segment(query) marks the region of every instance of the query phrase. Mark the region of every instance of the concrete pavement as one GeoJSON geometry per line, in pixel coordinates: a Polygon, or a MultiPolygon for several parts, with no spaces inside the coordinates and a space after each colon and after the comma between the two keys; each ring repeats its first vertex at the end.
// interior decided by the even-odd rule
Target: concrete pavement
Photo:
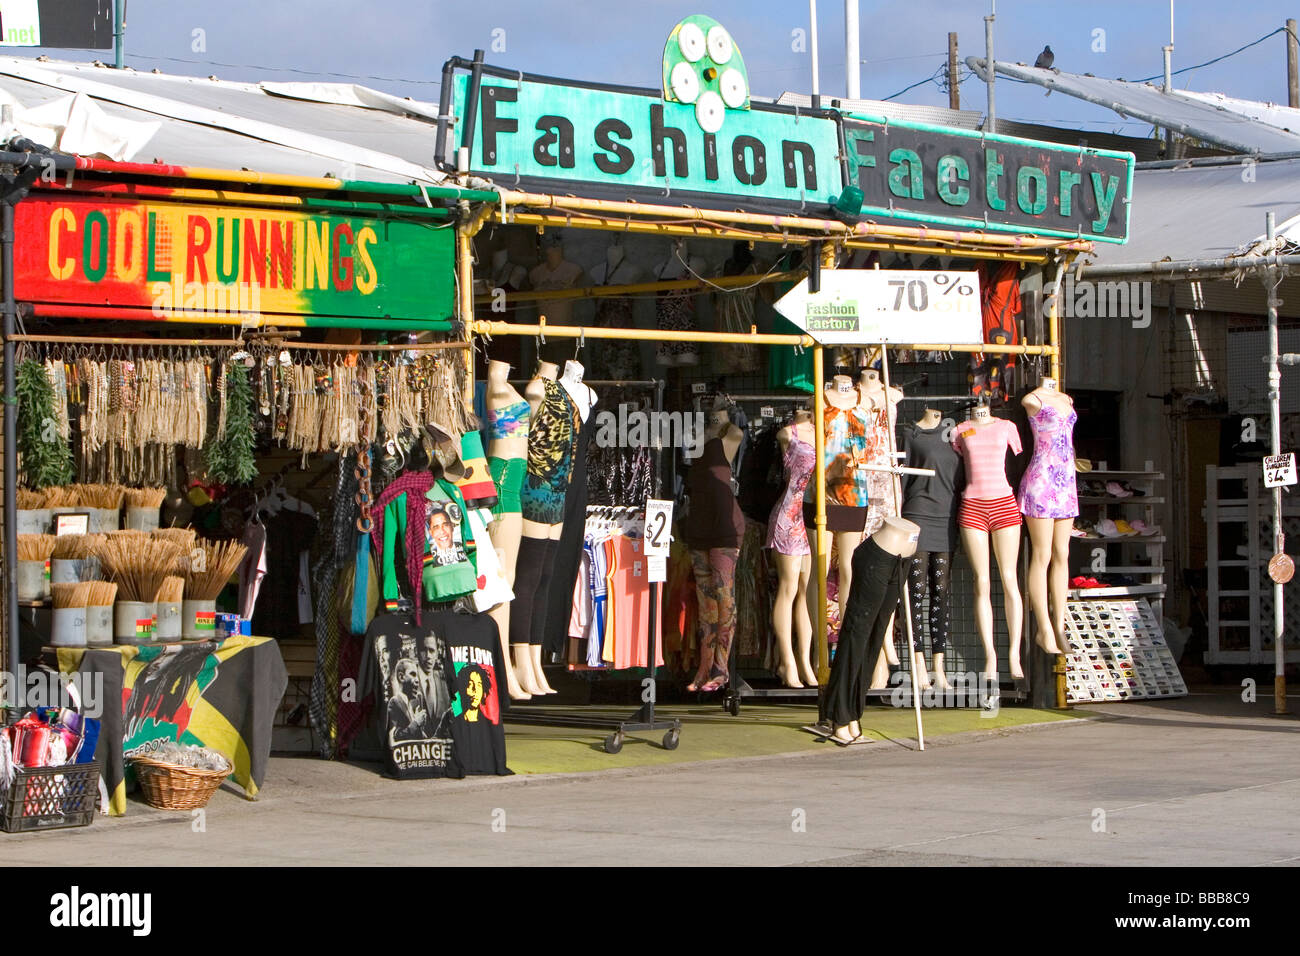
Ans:
{"type": "Polygon", "coordinates": [[[936,739],[923,754],[890,742],[802,753],[583,774],[554,774],[459,781],[390,781],[368,767],[290,758],[274,759],[263,797],[248,803],[233,788],[216,794],[202,818],[153,810],[134,800],[124,820],[99,820],[88,829],[0,837],[0,864],[51,863],[261,865],[489,864],[770,865],[1008,864],[1013,865],[1296,865],[1300,860],[1300,719],[1270,717],[1271,699],[1245,705],[1236,695],[1210,694],[1166,701],[1099,706],[1095,718],[936,739]]]}

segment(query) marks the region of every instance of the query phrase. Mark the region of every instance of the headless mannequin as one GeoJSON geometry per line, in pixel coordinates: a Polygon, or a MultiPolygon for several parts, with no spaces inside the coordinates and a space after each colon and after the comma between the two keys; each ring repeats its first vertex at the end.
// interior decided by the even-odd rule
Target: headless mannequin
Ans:
{"type": "MultiPolygon", "coordinates": [[[[1037,625],[1037,643],[1047,654],[1068,654],[1068,642],[1064,634],[1064,615],[1068,578],[1068,554],[1073,518],[1026,517],[1032,548],[1028,573],[1030,602],[1037,625]]],[[[1043,377],[1039,387],[1024,397],[1022,404],[1030,416],[1036,415],[1044,406],[1050,406],[1064,418],[1073,409],[1073,399],[1058,390],[1055,379],[1043,377]]]]}
{"type": "MultiPolygon", "coordinates": [[[[704,434],[705,442],[716,438],[720,440],[725,459],[730,464],[734,461],[744,435],[740,428],[731,424],[728,412],[723,400],[719,398],[710,414],[710,420],[704,434]]],[[[708,650],[701,646],[701,661],[694,680],[686,686],[689,692],[699,691],[709,693],[722,689],[727,683],[727,662],[719,659],[708,650]]],[[[730,649],[729,643],[726,650],[729,657],[730,649]]],[[[733,634],[729,640],[734,639],[734,621],[733,634]]]]}
{"type": "MultiPolygon", "coordinates": [[[[522,688],[532,694],[538,695],[558,693],[546,681],[542,665],[542,648],[541,643],[513,644],[516,674],[522,688]]],[[[560,369],[554,363],[540,362],[536,376],[527,384],[524,394],[530,405],[531,413],[534,418],[545,395],[544,380],[556,381],[560,369]]],[[[562,531],[563,523],[547,524],[523,518],[521,522],[521,537],[557,541],[562,531]]]]}
{"type": "Polygon", "coordinates": [[[565,362],[563,373],[559,380],[559,384],[563,387],[578,408],[582,423],[586,422],[597,399],[596,393],[582,381],[585,371],[583,366],[576,360],[570,360],[565,362]]]}
{"type": "MultiPolygon", "coordinates": [[[[523,521],[521,513],[506,513],[498,516],[489,527],[489,534],[499,558],[508,583],[513,587],[523,521]]],[[[505,362],[490,361],[488,365],[486,403],[488,409],[494,411],[520,403],[524,400],[508,381],[510,366],[505,362]]],[[[526,424],[523,434],[490,438],[488,453],[490,457],[506,460],[527,458],[527,433],[526,424]]],[[[504,663],[508,692],[513,699],[529,699],[532,691],[520,685],[509,655],[505,655],[504,663]]],[[[510,602],[503,602],[490,610],[489,614],[497,624],[500,634],[509,636],[510,602]]]]}
{"type": "MultiPolygon", "coordinates": [[[[838,531],[831,534],[837,554],[837,567],[839,572],[837,601],[842,619],[847,602],[852,578],[852,555],[863,539],[864,533],[860,531],[838,531]]],[[[827,405],[843,409],[850,409],[858,406],[861,400],[858,390],[853,387],[852,379],[845,375],[835,375],[830,386],[824,390],[824,398],[827,405]]]]}
{"type": "MultiPolygon", "coordinates": [[[[932,654],[934,674],[933,685],[942,690],[951,690],[952,686],[946,676],[944,652],[937,652],[932,654]]],[[[914,651],[913,666],[918,679],[918,686],[925,691],[933,686],[926,665],[923,651],[914,651]]],[[[927,407],[922,416],[916,423],[919,428],[930,430],[937,428],[942,422],[944,416],[941,410],[927,407]]],[[[920,626],[914,614],[912,624],[914,631],[920,626]]],[[[933,613],[934,603],[932,594],[931,599],[931,613],[933,613]]]]}
{"type": "MultiPolygon", "coordinates": [[[[577,288],[585,283],[585,273],[580,265],[567,261],[564,257],[564,247],[557,237],[551,237],[546,246],[544,260],[531,270],[529,277],[532,288],[539,291],[552,291],[577,288]]],[[[547,319],[555,324],[571,324],[573,299],[556,299],[546,303],[545,308],[547,319]]]]}
{"type": "Polygon", "coordinates": [[[522,266],[509,261],[509,250],[501,249],[493,253],[491,268],[491,289],[502,288],[508,292],[521,290],[526,283],[528,274],[526,269],[522,266]]]}
{"type": "Polygon", "coordinates": [[[619,286],[638,283],[645,275],[645,271],[626,258],[624,246],[618,241],[606,248],[606,262],[593,270],[593,278],[597,285],[614,285],[619,286]]]}
{"type": "MultiPolygon", "coordinates": [[[[963,549],[971,565],[975,581],[976,622],[985,653],[984,676],[997,681],[997,659],[993,636],[993,616],[991,600],[990,541],[1002,582],[1009,639],[1010,673],[1016,680],[1023,678],[1020,656],[1023,611],[1016,570],[1021,538],[1020,526],[1016,525],[990,532],[966,527],[959,528],[963,549]]],[[[994,419],[988,407],[981,404],[974,409],[971,420],[963,428],[984,428],[992,424],[994,419]]]]}
{"type": "MultiPolygon", "coordinates": [[[[916,550],[916,543],[920,529],[916,524],[901,518],[889,517],[869,539],[885,552],[898,558],[909,558],[916,550]]],[[[842,631],[841,641],[852,640],[855,645],[860,641],[863,645],[838,649],[833,667],[851,665],[855,659],[861,668],[868,668],[870,658],[879,656],[870,652],[868,632],[875,622],[854,620],[854,635],[851,639],[842,631]]],[[[859,739],[861,735],[859,720],[861,709],[856,702],[853,708],[858,714],[846,723],[831,721],[833,726],[832,738],[835,742],[846,745],[859,739]]],[[[837,685],[844,681],[854,685],[853,675],[840,675],[833,671],[832,682],[826,693],[834,699],[841,691],[837,685]]],[[[866,680],[864,674],[857,677],[858,682],[866,680]]],[[[883,639],[888,640],[888,628],[884,631],[883,639]]],[[[891,622],[893,615],[891,607],[889,614],[891,622]]],[[[883,607],[874,610],[885,611],[883,607]]]]}
{"type": "MultiPolygon", "coordinates": [[[[862,396],[860,406],[865,411],[873,415],[888,402],[888,421],[891,430],[896,420],[897,405],[903,399],[903,391],[891,386],[887,391],[879,374],[875,369],[867,368],[860,373],[858,386],[862,396]]],[[[891,627],[886,633],[880,657],[874,664],[871,687],[876,688],[887,686],[890,667],[900,665],[893,640],[892,620],[891,627]]],[[[897,476],[889,475],[889,510],[898,511],[894,504],[902,499],[896,494],[897,476]]]]}
{"type": "MultiPolygon", "coordinates": [[[[769,556],[777,568],[778,585],[773,608],[773,631],[776,637],[780,660],[778,673],[786,687],[817,686],[815,671],[810,662],[812,626],[808,608],[808,591],[812,562],[812,554],[796,555],[783,554],[773,550],[769,556]],[[797,650],[792,645],[792,630],[797,650]]],[[[795,413],[792,424],[781,429],[776,436],[783,458],[794,435],[811,446],[815,443],[813,416],[811,412],[801,409],[795,413]]]]}

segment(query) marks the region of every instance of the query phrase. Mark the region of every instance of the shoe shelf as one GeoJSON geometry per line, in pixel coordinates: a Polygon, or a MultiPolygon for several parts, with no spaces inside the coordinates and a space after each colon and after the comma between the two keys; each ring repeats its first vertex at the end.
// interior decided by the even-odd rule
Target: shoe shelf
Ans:
{"type": "MultiPolygon", "coordinates": [[[[1071,597],[1082,600],[1109,600],[1119,597],[1142,597],[1148,600],[1158,622],[1162,613],[1165,582],[1164,534],[1099,534],[1092,537],[1071,537],[1072,543],[1070,577],[1084,576],[1105,579],[1105,575],[1124,575],[1137,581],[1112,587],[1071,589],[1071,597]],[[1135,555],[1133,547],[1144,549],[1135,555]],[[1097,567],[1098,557],[1105,563],[1097,567]]],[[[1152,529],[1161,528],[1160,514],[1166,502],[1163,492],[1164,474],[1154,470],[1109,469],[1103,467],[1077,473],[1080,513],[1075,526],[1086,524],[1090,530],[1102,521],[1139,522],[1152,529]],[[1107,482],[1116,482],[1135,494],[1130,495],[1094,494],[1107,482]]]]}
{"type": "Polygon", "coordinates": [[[1072,600],[1067,602],[1064,626],[1071,650],[1066,656],[1067,702],[1085,703],[1183,696],[1187,694],[1186,684],[1164,639],[1159,616],[1144,597],[1133,600],[1072,600]]]}

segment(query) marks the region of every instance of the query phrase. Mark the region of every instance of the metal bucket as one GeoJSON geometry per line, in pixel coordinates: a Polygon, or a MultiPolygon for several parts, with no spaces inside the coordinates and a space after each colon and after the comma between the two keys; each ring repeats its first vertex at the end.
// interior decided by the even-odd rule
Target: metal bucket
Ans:
{"type": "Polygon", "coordinates": [[[182,637],[186,640],[213,640],[217,638],[215,605],[215,600],[184,600],[182,608],[182,637]]]}
{"type": "Polygon", "coordinates": [[[86,608],[86,646],[112,646],[114,634],[114,609],[112,605],[91,605],[86,608]]]}
{"type": "Polygon", "coordinates": [[[157,603],[119,601],[114,606],[114,643],[119,644],[140,645],[157,643],[156,632],[157,603]]]}
{"type": "Polygon", "coordinates": [[[160,525],[160,508],[132,507],[125,510],[125,529],[130,530],[136,530],[150,532],[158,529],[160,525]]]}
{"type": "Polygon", "coordinates": [[[46,561],[25,561],[19,560],[17,564],[16,579],[19,601],[41,601],[50,597],[50,581],[46,574],[46,561]]]}
{"type": "Polygon", "coordinates": [[[85,575],[87,559],[51,559],[51,583],[76,583],[91,579],[90,575],[85,575]]]}
{"type": "Polygon", "coordinates": [[[156,641],[161,642],[171,642],[178,641],[182,635],[182,602],[158,602],[157,607],[157,620],[156,641]]]}
{"type": "Polygon", "coordinates": [[[52,520],[52,509],[19,509],[16,515],[16,526],[18,534],[40,534],[49,533],[52,520]]]}
{"type": "Polygon", "coordinates": [[[87,645],[87,610],[84,606],[72,608],[56,608],[52,610],[51,644],[56,647],[83,647],[87,645]]]}

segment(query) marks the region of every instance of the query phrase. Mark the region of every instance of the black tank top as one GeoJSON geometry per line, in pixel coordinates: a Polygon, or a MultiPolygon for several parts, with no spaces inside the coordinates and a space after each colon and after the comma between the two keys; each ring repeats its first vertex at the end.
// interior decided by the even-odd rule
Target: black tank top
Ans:
{"type": "Polygon", "coordinates": [[[744,517],[731,486],[731,466],[727,459],[721,438],[717,437],[708,440],[703,447],[701,456],[692,464],[687,477],[687,490],[689,497],[689,509],[684,522],[683,534],[689,546],[701,550],[713,548],[739,548],[744,534],[744,517]]]}

